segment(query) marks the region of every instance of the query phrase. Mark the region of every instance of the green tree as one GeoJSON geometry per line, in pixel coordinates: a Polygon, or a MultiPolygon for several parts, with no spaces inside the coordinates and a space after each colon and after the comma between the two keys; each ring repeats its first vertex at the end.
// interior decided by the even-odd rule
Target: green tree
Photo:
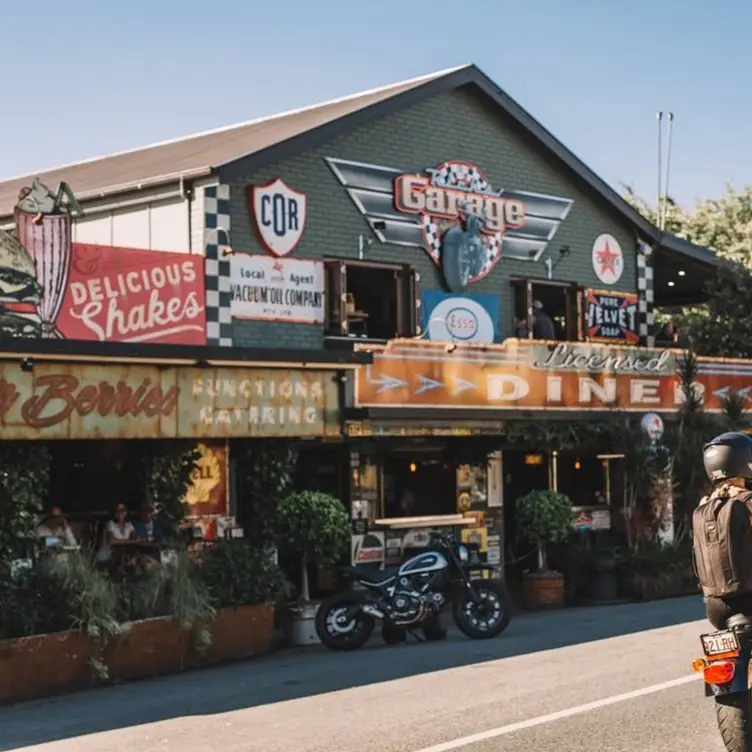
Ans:
{"type": "MultiPolygon", "coordinates": [[[[685,211],[669,196],[666,203],[666,222],[665,231],[712,249],[722,258],[739,263],[752,270],[752,186],[747,186],[738,192],[729,184],[721,198],[707,198],[697,201],[691,211],[685,211]]],[[[633,189],[626,187],[626,200],[631,204],[651,222],[657,225],[657,213],[654,207],[634,193],[633,189]]]]}
{"type": "MultiPolygon", "coordinates": [[[[692,210],[686,212],[669,197],[666,203],[666,231],[713,250],[727,262],[707,284],[708,299],[705,304],[667,312],[657,311],[657,322],[670,318],[677,325],[681,334],[680,344],[692,348],[698,355],[737,357],[752,357],[752,339],[749,335],[752,325],[752,185],[737,191],[727,185],[726,192],[719,198],[707,198],[697,202],[692,210]]],[[[627,188],[626,199],[652,223],[656,224],[657,214],[656,209],[627,188]]]]}

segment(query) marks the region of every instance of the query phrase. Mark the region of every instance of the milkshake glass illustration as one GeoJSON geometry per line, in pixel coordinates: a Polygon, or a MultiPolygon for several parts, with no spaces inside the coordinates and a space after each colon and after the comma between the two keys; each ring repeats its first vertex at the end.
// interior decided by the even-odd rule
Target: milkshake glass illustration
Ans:
{"type": "Polygon", "coordinates": [[[64,338],[55,324],[65,295],[72,257],[72,243],[73,213],[80,213],[80,207],[67,184],[61,182],[55,194],[37,179],[32,180],[32,185],[21,190],[15,216],[18,240],[35,261],[37,279],[42,289],[42,295],[38,310],[42,325],[42,336],[46,338],[64,338]]]}

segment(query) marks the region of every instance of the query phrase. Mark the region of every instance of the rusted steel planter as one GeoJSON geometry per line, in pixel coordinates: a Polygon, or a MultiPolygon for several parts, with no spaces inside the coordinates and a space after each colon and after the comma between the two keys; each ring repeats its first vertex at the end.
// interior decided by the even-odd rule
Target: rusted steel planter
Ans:
{"type": "Polygon", "coordinates": [[[14,702],[88,688],[101,684],[144,678],[261,655],[271,650],[274,636],[273,605],[264,604],[218,610],[216,618],[209,626],[212,636],[212,644],[204,651],[197,650],[193,634],[187,633],[171,618],[157,618],[131,623],[124,632],[109,640],[101,657],[108,670],[107,678],[99,675],[90,662],[97,656],[96,646],[82,634],[75,632],[39,635],[31,637],[0,641],[0,704],[14,702]]]}

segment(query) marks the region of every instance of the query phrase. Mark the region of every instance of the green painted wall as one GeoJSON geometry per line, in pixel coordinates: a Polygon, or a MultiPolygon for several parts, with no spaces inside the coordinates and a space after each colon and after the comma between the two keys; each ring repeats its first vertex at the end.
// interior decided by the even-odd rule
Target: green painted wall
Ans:
{"type": "MultiPolygon", "coordinates": [[[[606,205],[550,159],[539,154],[529,141],[516,133],[490,106],[469,90],[459,90],[433,98],[332,140],[326,146],[275,165],[232,184],[232,239],[234,248],[264,254],[252,227],[246,198],[248,184],[263,184],[278,177],[308,197],[307,225],[303,238],[293,253],[294,257],[318,259],[328,256],[358,258],[358,234],[370,232],[366,222],[323,159],[331,157],[381,165],[416,173],[449,159],[472,161],[486,174],[493,188],[534,192],[574,199],[573,207],[538,264],[504,259],[483,279],[471,285],[469,292],[501,295],[500,325],[503,337],[513,335],[512,293],[508,279],[512,276],[547,278],[543,261],[550,251],[555,259],[562,244],[571,246],[572,252],[554,269],[554,279],[602,288],[592,268],[591,251],[594,239],[605,231],[617,237],[625,257],[625,272],[612,290],[636,291],[635,238],[627,225],[606,205]]],[[[316,348],[323,347],[323,329],[319,326],[269,322],[235,321],[234,342],[239,346],[267,346],[316,348]]],[[[423,289],[443,289],[440,272],[424,250],[383,245],[376,241],[367,252],[367,260],[410,263],[419,270],[423,289]]]]}

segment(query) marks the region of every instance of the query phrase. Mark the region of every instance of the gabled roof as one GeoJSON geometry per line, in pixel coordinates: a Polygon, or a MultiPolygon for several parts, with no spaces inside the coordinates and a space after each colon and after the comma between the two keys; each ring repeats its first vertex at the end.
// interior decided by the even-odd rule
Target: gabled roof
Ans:
{"type": "Polygon", "coordinates": [[[271,116],[84,161],[0,181],[0,217],[12,214],[20,189],[28,185],[32,178],[38,177],[52,188],[62,181],[69,183],[77,198],[81,199],[175,181],[181,177],[188,179],[211,174],[215,168],[249,154],[262,153],[271,146],[298,136],[327,123],[336,123],[343,117],[452,73],[454,68],[413,79],[271,116]]]}
{"type": "Polygon", "coordinates": [[[247,174],[253,170],[315,147],[342,133],[424,100],[461,87],[472,86],[487,96],[499,109],[527,132],[567,170],[588,186],[649,241],[660,243],[661,247],[705,264],[715,265],[720,261],[712,251],[669,234],[662,234],[531,115],[473,64],[458,67],[316,105],[232,126],[11,179],[0,182],[0,217],[11,215],[20,190],[36,175],[51,186],[66,181],[79,199],[175,181],[181,177],[190,179],[220,171],[224,179],[247,174]]]}

